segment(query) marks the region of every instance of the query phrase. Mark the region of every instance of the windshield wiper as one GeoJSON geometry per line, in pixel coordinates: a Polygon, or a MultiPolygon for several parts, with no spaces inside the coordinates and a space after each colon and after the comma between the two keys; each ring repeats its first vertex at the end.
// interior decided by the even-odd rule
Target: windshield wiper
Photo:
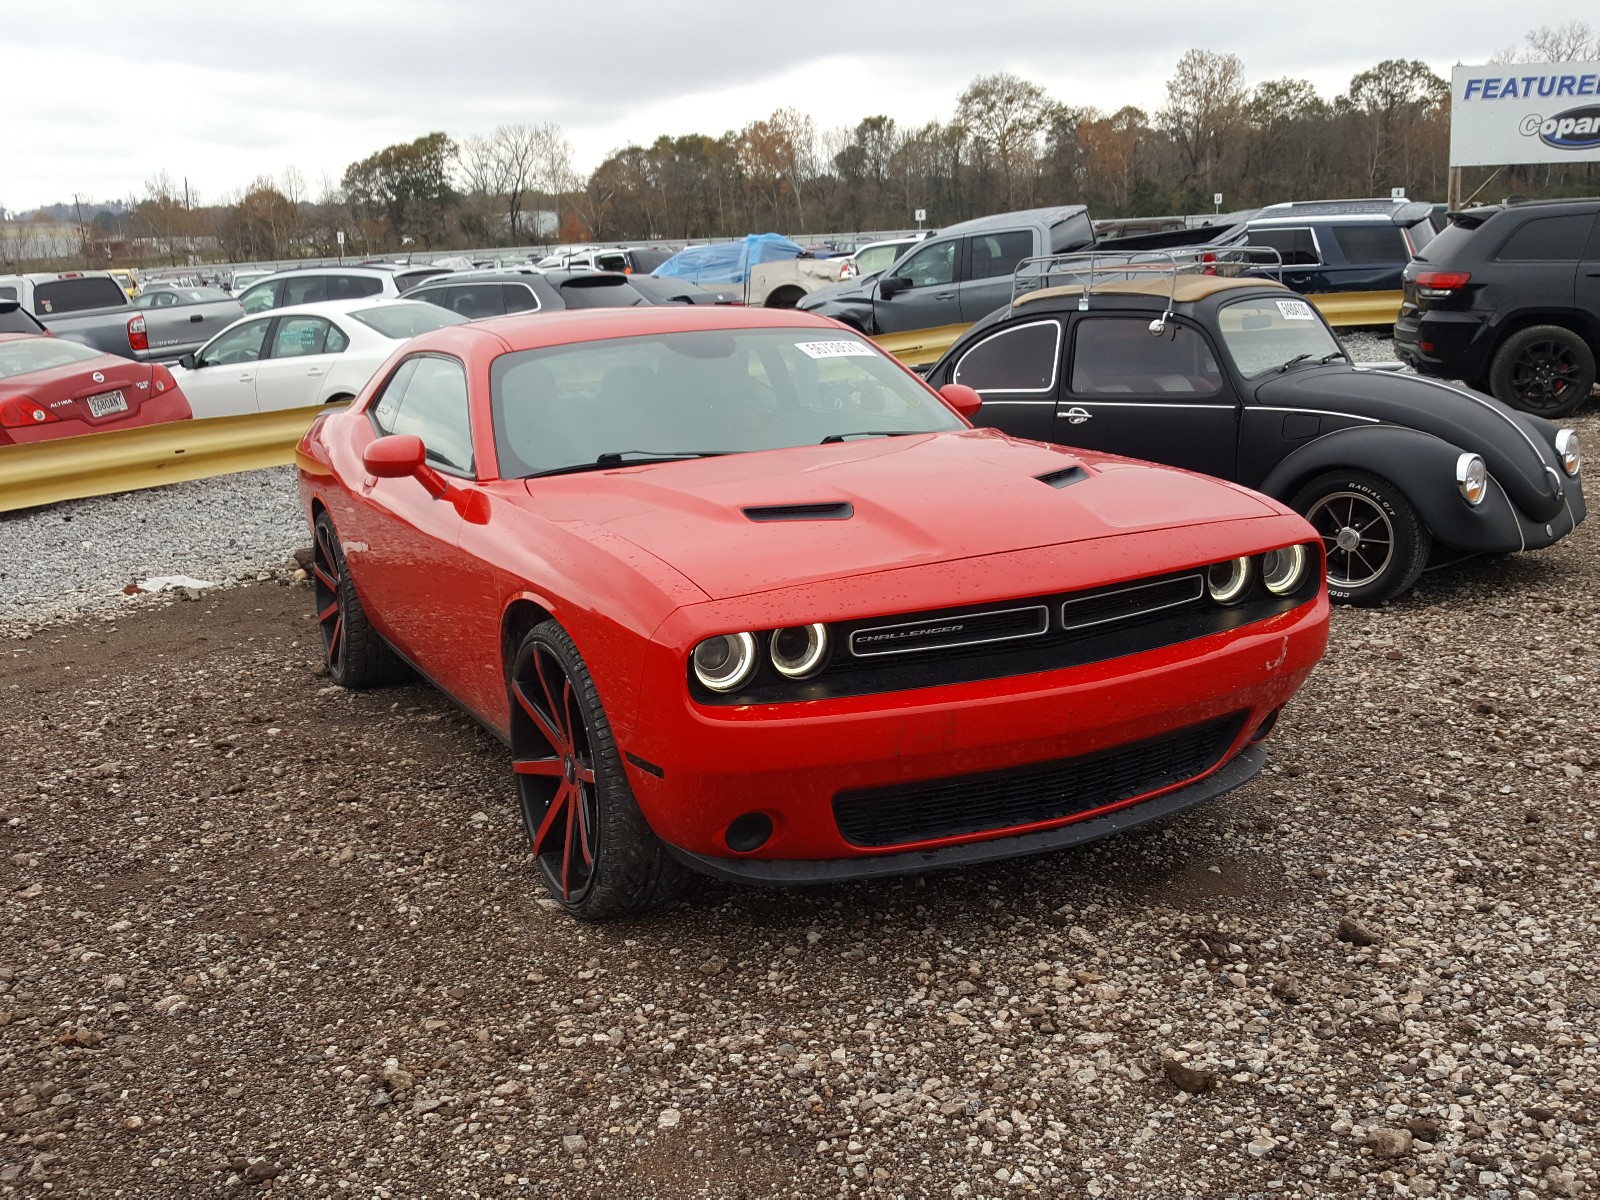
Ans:
{"type": "Polygon", "coordinates": [[[818,444],[834,444],[841,443],[848,438],[857,437],[888,437],[909,435],[924,432],[920,430],[897,429],[895,430],[863,430],[832,434],[825,437],[818,444]]]}
{"type": "Polygon", "coordinates": [[[1340,349],[1322,356],[1319,361],[1319,365],[1325,365],[1336,359],[1346,358],[1345,350],[1340,349]]]}
{"type": "Polygon", "coordinates": [[[1312,353],[1307,352],[1296,355],[1282,364],[1279,368],[1280,373],[1284,373],[1292,366],[1302,361],[1308,360],[1313,357],[1312,353]]]}
{"type": "Polygon", "coordinates": [[[591,462],[573,464],[532,473],[524,478],[536,478],[608,469],[623,465],[630,458],[636,457],[656,461],[667,461],[711,457],[726,455],[735,452],[726,450],[686,450],[672,451],[624,450],[603,453],[591,462]]]}

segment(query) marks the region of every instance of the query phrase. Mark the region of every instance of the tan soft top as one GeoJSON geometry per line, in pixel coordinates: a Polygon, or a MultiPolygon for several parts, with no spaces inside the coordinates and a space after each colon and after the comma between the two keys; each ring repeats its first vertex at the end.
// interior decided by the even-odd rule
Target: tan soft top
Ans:
{"type": "MultiPolygon", "coordinates": [[[[1090,294],[1142,295],[1164,300],[1171,296],[1176,303],[1195,302],[1225,291],[1243,288],[1278,287],[1288,291],[1281,283],[1267,279],[1195,274],[1178,275],[1175,284],[1170,273],[1165,272],[1150,277],[1122,280],[1094,285],[1090,294]]],[[[1026,293],[1012,302],[1014,307],[1049,298],[1078,296],[1085,290],[1079,285],[1048,288],[1026,293]]]]}

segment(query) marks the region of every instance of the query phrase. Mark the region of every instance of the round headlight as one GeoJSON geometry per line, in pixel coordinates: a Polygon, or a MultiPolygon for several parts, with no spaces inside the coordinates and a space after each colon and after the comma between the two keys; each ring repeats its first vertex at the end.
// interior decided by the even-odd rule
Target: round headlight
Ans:
{"type": "Polygon", "coordinates": [[[1308,558],[1304,546],[1297,544],[1267,552],[1262,558],[1262,580],[1268,591],[1275,596],[1284,596],[1296,590],[1304,579],[1308,558]]]}
{"type": "Polygon", "coordinates": [[[1236,559],[1211,565],[1206,572],[1207,590],[1212,600],[1221,604],[1231,604],[1239,600],[1248,588],[1250,577],[1250,559],[1245,556],[1236,559]]]}
{"type": "Polygon", "coordinates": [[[1556,433],[1555,444],[1562,468],[1569,477],[1577,476],[1581,470],[1582,460],[1579,440],[1575,432],[1568,428],[1562,428],[1556,433]]]}
{"type": "Polygon", "coordinates": [[[828,635],[826,627],[818,622],[805,626],[780,629],[774,632],[771,638],[770,653],[774,667],[784,676],[791,679],[803,679],[813,674],[821,668],[828,650],[828,635]]]}
{"type": "Polygon", "coordinates": [[[727,692],[735,690],[747,681],[753,673],[757,664],[756,644],[753,636],[747,632],[719,635],[700,642],[693,651],[692,664],[696,678],[706,687],[717,692],[727,692]]]}
{"type": "Polygon", "coordinates": [[[1471,453],[1465,453],[1459,456],[1456,466],[1456,480],[1461,494],[1469,505],[1476,506],[1481,503],[1487,493],[1488,474],[1485,462],[1481,456],[1471,453]]]}

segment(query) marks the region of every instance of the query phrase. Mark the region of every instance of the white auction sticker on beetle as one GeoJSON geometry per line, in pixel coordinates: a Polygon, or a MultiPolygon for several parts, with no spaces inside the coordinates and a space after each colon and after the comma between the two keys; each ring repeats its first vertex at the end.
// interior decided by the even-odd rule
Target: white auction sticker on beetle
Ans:
{"type": "Polygon", "coordinates": [[[1298,320],[1311,321],[1315,319],[1310,305],[1303,301],[1297,300],[1278,300],[1276,303],[1282,317],[1287,320],[1298,320]]]}
{"type": "Polygon", "coordinates": [[[796,343],[796,348],[813,359],[822,359],[844,357],[873,357],[878,353],[865,343],[853,339],[796,343]]]}

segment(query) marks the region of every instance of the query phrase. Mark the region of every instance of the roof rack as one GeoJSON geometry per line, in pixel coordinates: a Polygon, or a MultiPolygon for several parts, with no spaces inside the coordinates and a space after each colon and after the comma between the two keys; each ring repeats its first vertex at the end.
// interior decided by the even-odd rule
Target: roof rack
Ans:
{"type": "Polygon", "coordinates": [[[1088,311],[1096,284],[1135,279],[1165,279],[1170,284],[1165,313],[1152,324],[1152,332],[1161,332],[1173,311],[1178,276],[1182,275],[1208,275],[1228,277],[1266,275],[1280,280],[1284,263],[1278,250],[1264,246],[1205,246],[1187,250],[1078,252],[1021,259],[1013,273],[1012,304],[1023,294],[1053,286],[1081,286],[1078,311],[1088,311]]]}

